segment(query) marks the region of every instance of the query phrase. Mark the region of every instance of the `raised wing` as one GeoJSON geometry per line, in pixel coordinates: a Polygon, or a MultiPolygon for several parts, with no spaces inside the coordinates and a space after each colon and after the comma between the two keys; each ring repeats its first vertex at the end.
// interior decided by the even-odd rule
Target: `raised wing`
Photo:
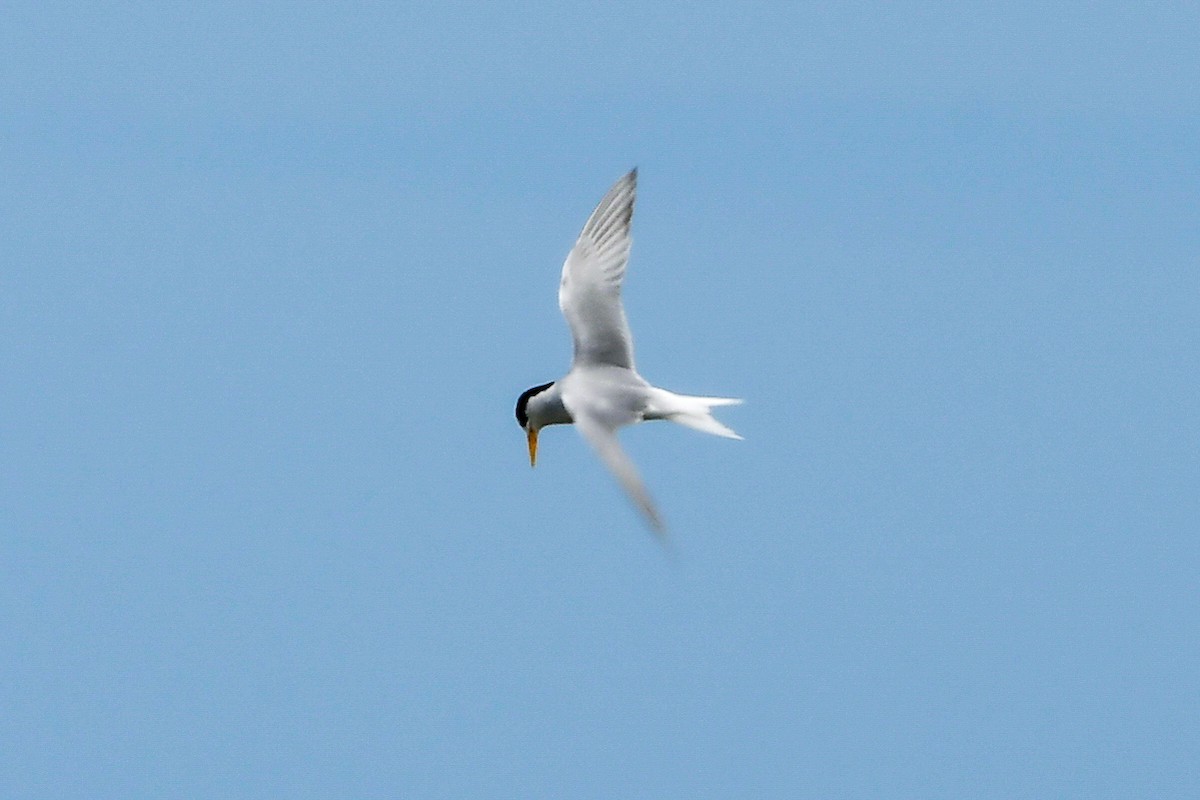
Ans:
{"type": "Polygon", "coordinates": [[[570,327],[574,343],[574,364],[579,365],[610,365],[634,369],[632,338],[621,301],[621,289],[631,245],[630,228],[636,189],[637,172],[635,168],[615,183],[593,212],[564,264],[559,291],[560,308],[570,327]]]}
{"type": "Polygon", "coordinates": [[[609,419],[578,400],[574,402],[564,394],[564,404],[573,417],[574,426],[591,445],[631,499],[643,513],[656,533],[662,534],[665,530],[663,522],[632,461],[621,447],[616,436],[617,427],[621,424],[609,419]]]}

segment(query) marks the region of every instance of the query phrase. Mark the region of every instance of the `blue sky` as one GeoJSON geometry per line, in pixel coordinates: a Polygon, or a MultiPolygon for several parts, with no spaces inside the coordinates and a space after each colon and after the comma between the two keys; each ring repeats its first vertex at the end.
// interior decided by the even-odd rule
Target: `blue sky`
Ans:
{"type": "Polygon", "coordinates": [[[1177,5],[898,3],[882,5],[455,4],[405,12],[373,4],[6,4],[0,34],[0,626],[0,795],[25,798],[630,797],[1194,797],[1199,790],[1198,427],[1200,192],[1200,12],[1177,5]],[[559,266],[585,218],[612,181],[635,164],[642,170],[626,299],[643,374],[674,391],[746,397],[720,416],[747,439],[734,443],[667,425],[643,425],[623,435],[672,529],[666,555],[573,430],[546,430],[534,472],[511,410],[519,391],[564,372],[570,344],[555,301],[559,266]]]}

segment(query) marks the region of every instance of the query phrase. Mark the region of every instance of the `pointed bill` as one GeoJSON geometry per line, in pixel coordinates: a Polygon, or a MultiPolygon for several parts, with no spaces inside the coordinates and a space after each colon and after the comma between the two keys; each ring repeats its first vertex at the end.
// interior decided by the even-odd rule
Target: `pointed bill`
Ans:
{"type": "Polygon", "coordinates": [[[527,430],[527,440],[531,468],[536,466],[536,458],[538,438],[538,430],[531,428],[527,430]]]}

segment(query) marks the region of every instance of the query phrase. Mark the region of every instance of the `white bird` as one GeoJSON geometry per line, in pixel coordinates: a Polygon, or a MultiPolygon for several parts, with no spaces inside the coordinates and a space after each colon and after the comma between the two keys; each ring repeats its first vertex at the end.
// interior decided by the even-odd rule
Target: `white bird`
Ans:
{"type": "Polygon", "coordinates": [[[733,439],[743,438],[711,416],[712,407],[740,404],[742,400],[680,395],[651,385],[637,373],[634,362],[632,338],[621,301],[621,290],[631,246],[630,229],[636,190],[636,168],[616,182],[590,216],[564,264],[559,291],[559,306],[571,330],[574,346],[573,362],[567,375],[559,380],[533,387],[520,394],[516,407],[516,420],[526,432],[531,466],[535,465],[539,430],[547,425],[572,423],[598,454],[656,531],[663,532],[663,522],[631,461],[620,446],[615,432],[621,427],[648,420],[669,420],[704,432],[733,439]]]}

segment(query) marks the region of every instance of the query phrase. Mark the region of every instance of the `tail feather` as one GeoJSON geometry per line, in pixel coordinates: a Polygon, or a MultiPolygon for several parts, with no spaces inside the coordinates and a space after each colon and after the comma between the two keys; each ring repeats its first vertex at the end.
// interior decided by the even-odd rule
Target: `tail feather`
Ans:
{"type": "Polygon", "coordinates": [[[743,403],[741,399],[678,395],[661,389],[645,415],[647,419],[666,419],[702,432],[727,438],[741,440],[741,436],[712,416],[711,409],[715,407],[737,405],[743,403]]]}

